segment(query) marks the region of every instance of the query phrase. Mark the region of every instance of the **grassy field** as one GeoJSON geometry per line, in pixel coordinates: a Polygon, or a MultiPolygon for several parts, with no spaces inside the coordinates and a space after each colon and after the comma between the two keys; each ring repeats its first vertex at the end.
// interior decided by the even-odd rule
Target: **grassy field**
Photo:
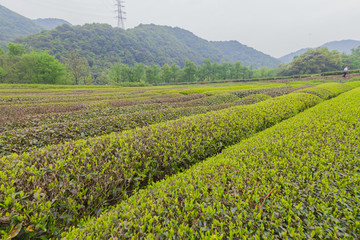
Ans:
{"type": "Polygon", "coordinates": [[[360,80],[356,78],[346,82],[336,79],[332,81],[315,80],[274,83],[267,82],[120,88],[104,86],[0,85],[0,239],[38,239],[42,238],[87,239],[225,239],[229,238],[260,239],[282,238],[299,239],[355,239],[360,236],[359,153],[360,80]]]}

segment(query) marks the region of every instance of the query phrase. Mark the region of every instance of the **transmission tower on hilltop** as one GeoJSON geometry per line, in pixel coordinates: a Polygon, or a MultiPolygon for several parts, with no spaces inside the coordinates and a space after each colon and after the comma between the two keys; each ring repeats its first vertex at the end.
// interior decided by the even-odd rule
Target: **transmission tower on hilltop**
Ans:
{"type": "Polygon", "coordinates": [[[115,12],[117,12],[118,26],[120,28],[125,29],[125,23],[124,23],[126,19],[126,12],[124,11],[123,10],[125,6],[124,5],[125,2],[122,0],[116,0],[117,11],[115,12]]]}

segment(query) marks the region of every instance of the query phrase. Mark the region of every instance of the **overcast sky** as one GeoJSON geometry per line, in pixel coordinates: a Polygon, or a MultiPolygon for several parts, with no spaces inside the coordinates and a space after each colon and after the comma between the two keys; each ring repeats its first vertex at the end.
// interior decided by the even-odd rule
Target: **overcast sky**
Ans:
{"type": "MultiPolygon", "coordinates": [[[[279,57],[306,47],[317,47],[329,41],[352,39],[360,40],[359,24],[360,20],[360,0],[125,0],[125,9],[127,13],[126,28],[132,28],[142,23],[146,24],[151,23],[183,28],[191,31],[196,35],[208,40],[235,40],[275,57],[279,57]]],[[[115,0],[0,0],[0,4],[20,14],[32,19],[53,17],[64,19],[75,25],[87,23],[106,23],[116,26],[115,0]]]]}

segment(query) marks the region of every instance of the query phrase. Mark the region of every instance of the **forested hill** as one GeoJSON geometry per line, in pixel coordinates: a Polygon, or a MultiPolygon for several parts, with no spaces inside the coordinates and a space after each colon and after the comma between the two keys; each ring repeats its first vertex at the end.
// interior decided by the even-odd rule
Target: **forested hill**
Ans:
{"type": "Polygon", "coordinates": [[[70,23],[65,20],[61,19],[53,18],[38,18],[40,19],[33,20],[36,24],[40,25],[43,29],[50,30],[55,29],[56,27],[64,24],[71,25],[70,23]]]}
{"type": "Polygon", "coordinates": [[[237,41],[215,41],[211,43],[233,62],[240,60],[242,64],[248,66],[252,65],[255,68],[259,68],[263,66],[271,67],[272,68],[276,68],[281,62],[278,60],[255,49],[242,44],[237,41]]]}
{"type": "MultiPolygon", "coordinates": [[[[354,40],[343,40],[341,41],[334,41],[326,43],[320,46],[322,48],[327,48],[331,51],[335,50],[341,53],[351,54],[351,50],[356,48],[360,46],[360,41],[354,40]]],[[[293,60],[295,56],[298,56],[306,52],[306,51],[311,48],[305,48],[286,55],[278,59],[282,62],[285,63],[289,63],[293,60]]]]}
{"type": "Polygon", "coordinates": [[[199,65],[202,64],[205,58],[210,58],[214,61],[220,62],[225,61],[240,61],[245,65],[274,67],[278,62],[274,57],[271,63],[268,56],[248,47],[235,44],[227,47],[226,52],[223,48],[219,48],[219,43],[210,42],[200,38],[188,31],[178,28],[174,28],[165,26],[149,25],[140,25],[132,29],[124,30],[117,28],[113,28],[109,25],[105,24],[87,24],[83,26],[72,26],[62,25],[51,31],[44,31],[40,33],[23,38],[18,42],[28,45],[34,49],[45,50],[59,58],[65,56],[67,52],[72,50],[77,49],[81,55],[87,59],[91,65],[104,66],[110,62],[116,62],[120,60],[126,64],[143,63],[147,65],[157,64],[158,65],[170,64],[174,63],[182,67],[187,59],[188,59],[199,65]],[[261,54],[253,54],[257,52],[261,54]]]}
{"type": "Polygon", "coordinates": [[[31,34],[40,32],[43,28],[31,20],[16,13],[0,5],[0,47],[5,48],[9,42],[14,40],[17,38],[25,36],[31,34]]]}

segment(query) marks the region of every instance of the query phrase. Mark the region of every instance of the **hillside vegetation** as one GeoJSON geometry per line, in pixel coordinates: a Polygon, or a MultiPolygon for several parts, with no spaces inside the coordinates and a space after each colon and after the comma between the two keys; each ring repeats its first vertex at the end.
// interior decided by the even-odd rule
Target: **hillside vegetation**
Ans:
{"type": "MultiPolygon", "coordinates": [[[[341,41],[334,41],[326,43],[320,46],[322,48],[328,48],[329,51],[333,51],[335,50],[341,53],[351,54],[352,53],[352,49],[357,49],[360,45],[360,41],[352,40],[343,40],[341,41]]],[[[289,63],[294,60],[294,57],[296,57],[304,53],[311,48],[304,48],[292,53],[291,53],[279,58],[279,60],[283,63],[289,63]]]]}
{"type": "Polygon", "coordinates": [[[276,59],[240,44],[227,45],[226,50],[220,46],[220,43],[214,43],[200,38],[190,32],[183,29],[164,26],[150,25],[140,25],[132,29],[124,30],[117,28],[113,28],[109,25],[103,24],[88,24],[83,26],[61,26],[54,30],[48,32],[44,32],[24,38],[18,42],[39,50],[47,50],[52,54],[59,58],[65,56],[67,51],[78,49],[79,53],[94,65],[103,66],[110,62],[113,63],[120,60],[125,64],[132,65],[136,63],[142,63],[146,65],[151,65],[156,64],[161,66],[165,64],[176,64],[183,67],[187,59],[198,65],[202,64],[204,59],[209,58],[217,62],[232,62],[241,61],[246,65],[274,67],[279,63],[276,59]]]}
{"type": "Polygon", "coordinates": [[[212,44],[216,47],[226,56],[233,62],[240,61],[244,65],[248,66],[252,66],[256,69],[262,67],[276,68],[281,62],[268,55],[267,55],[252,48],[242,44],[237,41],[213,41],[212,44]]]}
{"type": "Polygon", "coordinates": [[[16,39],[27,35],[37,33],[44,29],[39,25],[35,23],[31,20],[16,13],[15,13],[8,9],[0,5],[0,47],[5,48],[8,43],[16,39]]]}

